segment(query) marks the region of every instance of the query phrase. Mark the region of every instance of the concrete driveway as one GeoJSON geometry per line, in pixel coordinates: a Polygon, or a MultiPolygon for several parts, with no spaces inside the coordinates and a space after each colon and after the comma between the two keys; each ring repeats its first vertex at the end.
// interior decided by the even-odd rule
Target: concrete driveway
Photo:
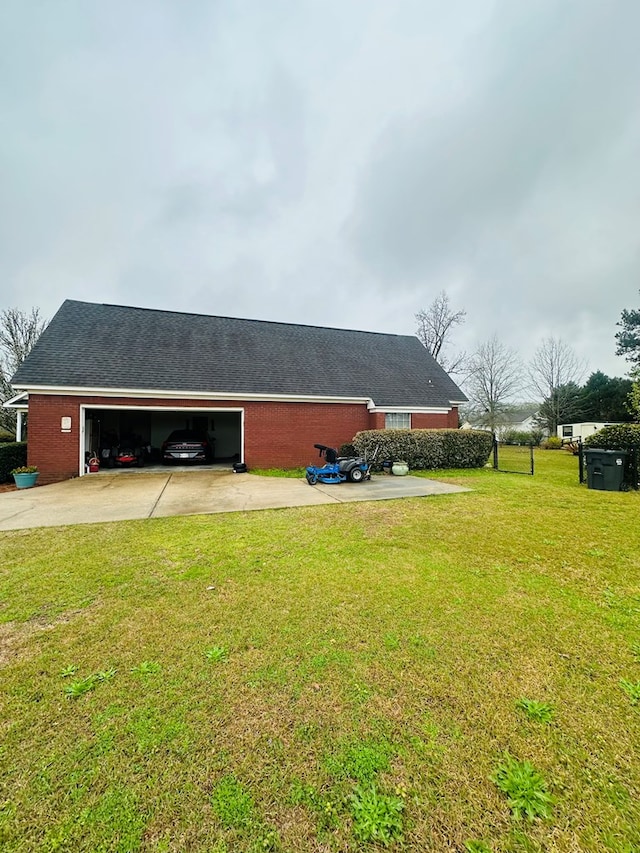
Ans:
{"type": "Polygon", "coordinates": [[[0,531],[16,529],[185,515],[216,513],[410,497],[419,497],[468,491],[461,487],[417,477],[374,476],[370,481],[358,484],[323,485],[309,486],[304,479],[268,477],[217,470],[202,471],[117,474],[101,473],[42,487],[0,493],[0,531]]]}

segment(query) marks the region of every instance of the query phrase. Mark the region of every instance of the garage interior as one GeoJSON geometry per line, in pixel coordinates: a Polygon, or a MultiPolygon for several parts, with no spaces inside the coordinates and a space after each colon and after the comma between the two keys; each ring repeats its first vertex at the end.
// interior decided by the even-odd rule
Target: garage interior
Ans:
{"type": "MultiPolygon", "coordinates": [[[[174,430],[194,430],[207,433],[214,449],[214,458],[212,464],[192,463],[191,468],[231,467],[233,462],[242,460],[242,435],[241,412],[220,410],[194,411],[187,408],[172,410],[107,408],[103,409],[85,409],[85,463],[92,457],[102,458],[101,452],[103,448],[115,445],[125,436],[136,436],[145,450],[144,468],[167,468],[162,463],[161,452],[162,444],[174,430]]],[[[112,470],[130,470],[126,468],[116,468],[112,470]]]]}

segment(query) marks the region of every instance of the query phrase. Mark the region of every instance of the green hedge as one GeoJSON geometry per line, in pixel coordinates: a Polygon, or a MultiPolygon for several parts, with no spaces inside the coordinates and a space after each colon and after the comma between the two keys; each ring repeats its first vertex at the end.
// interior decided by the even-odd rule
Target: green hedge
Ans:
{"type": "Polygon", "coordinates": [[[379,467],[384,459],[401,460],[406,461],[411,469],[463,468],[472,468],[483,467],[487,462],[492,451],[493,441],[491,432],[476,430],[448,429],[434,430],[423,429],[407,430],[383,430],[364,430],[356,434],[352,442],[360,455],[365,455],[369,459],[375,458],[374,467],[379,467]]]}
{"type": "Polygon", "coordinates": [[[585,446],[610,450],[620,450],[636,448],[640,448],[640,424],[629,423],[607,426],[585,439],[583,443],[585,446]]]}
{"type": "Polygon", "coordinates": [[[27,465],[27,442],[0,444],[0,482],[11,482],[12,478],[10,472],[15,468],[27,465]]]}
{"type": "Polygon", "coordinates": [[[538,446],[543,438],[543,434],[542,430],[524,431],[517,430],[508,430],[503,432],[500,438],[501,443],[508,445],[531,445],[538,446]]]}
{"type": "Polygon", "coordinates": [[[541,443],[542,449],[549,450],[560,450],[563,446],[562,439],[557,436],[551,436],[541,443]]]}
{"type": "Polygon", "coordinates": [[[0,429],[0,443],[15,443],[15,432],[11,432],[0,429]]]}

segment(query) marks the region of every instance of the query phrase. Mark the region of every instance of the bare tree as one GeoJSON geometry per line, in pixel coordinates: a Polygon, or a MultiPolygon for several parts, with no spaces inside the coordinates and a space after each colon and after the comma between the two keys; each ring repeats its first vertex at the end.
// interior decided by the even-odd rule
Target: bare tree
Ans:
{"type": "MultiPolygon", "coordinates": [[[[47,324],[42,318],[38,308],[34,308],[29,312],[23,312],[14,308],[3,310],[0,314],[0,395],[1,401],[11,398],[15,393],[10,383],[12,376],[31,350],[47,324]]],[[[0,407],[0,427],[4,430],[14,431],[15,427],[15,412],[0,407]]]]}
{"type": "Polygon", "coordinates": [[[494,432],[503,422],[503,418],[509,407],[510,403],[523,388],[523,369],[518,353],[507,347],[494,336],[487,341],[481,344],[469,359],[468,371],[465,388],[470,400],[472,413],[476,421],[494,432]]]}
{"type": "Polygon", "coordinates": [[[442,367],[450,373],[463,373],[467,358],[466,352],[462,352],[456,355],[450,355],[447,351],[451,342],[451,336],[454,329],[465,322],[466,310],[453,311],[450,305],[449,298],[445,291],[441,291],[428,308],[420,310],[415,316],[418,326],[416,334],[425,347],[442,367]]]}
{"type": "Polygon", "coordinates": [[[586,363],[578,357],[570,345],[560,339],[551,336],[544,339],[536,351],[529,367],[531,389],[543,400],[543,424],[551,436],[556,435],[558,425],[561,421],[562,412],[571,407],[571,395],[576,385],[580,383],[586,371],[586,363]]]}

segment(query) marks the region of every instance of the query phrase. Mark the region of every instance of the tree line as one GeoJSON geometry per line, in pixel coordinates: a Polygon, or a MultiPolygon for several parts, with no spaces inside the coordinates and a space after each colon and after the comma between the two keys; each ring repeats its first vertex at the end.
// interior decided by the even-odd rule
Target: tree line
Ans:
{"type": "MultiPolygon", "coordinates": [[[[416,314],[417,336],[439,364],[458,381],[469,398],[465,416],[494,431],[501,426],[516,400],[534,399],[539,404],[538,415],[539,425],[554,436],[560,423],[591,421],[640,421],[640,309],[623,309],[615,337],[617,354],[623,356],[631,365],[628,378],[610,378],[600,371],[593,372],[582,385],[586,366],[566,342],[552,336],[543,340],[529,363],[524,365],[516,351],[508,347],[494,335],[470,353],[454,350],[453,339],[456,328],[465,322],[467,311],[453,309],[447,294],[442,290],[429,306],[416,314]]],[[[5,401],[16,394],[9,381],[48,324],[36,307],[27,312],[12,308],[0,311],[0,400],[5,401]]],[[[0,432],[14,432],[16,417],[14,411],[0,407],[0,432]]]]}
{"type": "Polygon", "coordinates": [[[429,307],[416,313],[417,336],[439,364],[458,381],[470,400],[462,413],[467,420],[494,431],[507,422],[516,402],[531,400],[538,404],[537,424],[551,435],[555,435],[559,424],[589,421],[606,422],[640,420],[640,310],[623,310],[619,324],[620,330],[615,336],[617,344],[616,354],[624,356],[631,364],[629,378],[609,377],[600,371],[593,372],[582,385],[587,365],[577,356],[572,347],[560,338],[549,336],[541,342],[529,363],[524,363],[517,352],[506,345],[495,335],[483,342],[471,353],[454,350],[453,339],[456,328],[465,322],[466,312],[452,308],[448,295],[442,290],[429,307]]]}

